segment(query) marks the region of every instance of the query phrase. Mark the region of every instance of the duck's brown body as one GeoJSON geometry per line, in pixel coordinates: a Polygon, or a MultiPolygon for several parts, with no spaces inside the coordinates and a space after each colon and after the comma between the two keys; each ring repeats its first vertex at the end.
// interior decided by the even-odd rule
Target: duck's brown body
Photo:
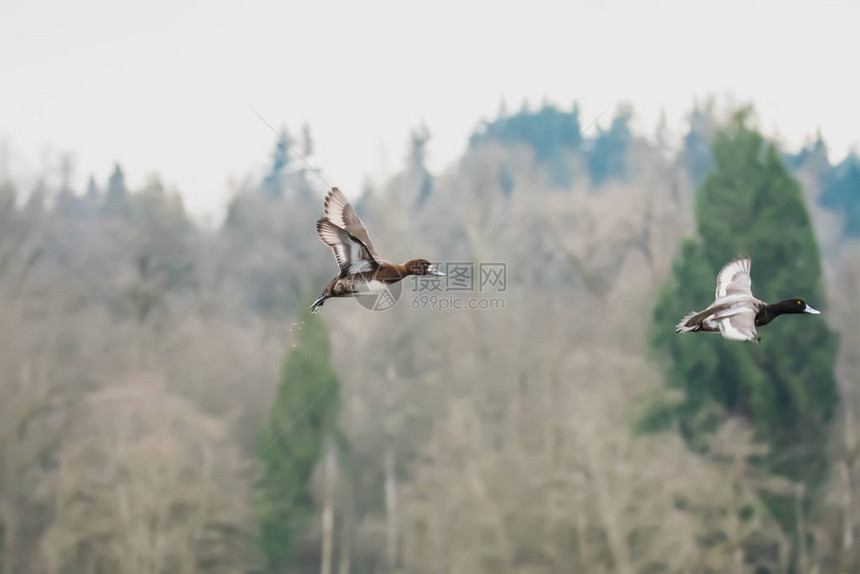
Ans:
{"type": "Polygon", "coordinates": [[[426,273],[412,273],[408,266],[418,261],[411,261],[404,265],[385,263],[380,263],[378,270],[354,273],[342,272],[330,281],[324,289],[320,298],[315,301],[311,309],[315,310],[323,305],[326,299],[334,297],[347,297],[355,295],[380,291],[387,285],[396,283],[409,275],[426,273]]]}

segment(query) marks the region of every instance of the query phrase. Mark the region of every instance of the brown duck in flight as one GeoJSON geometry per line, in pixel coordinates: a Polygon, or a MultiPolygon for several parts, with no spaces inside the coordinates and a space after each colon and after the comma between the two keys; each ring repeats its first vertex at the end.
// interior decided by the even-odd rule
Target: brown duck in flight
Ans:
{"type": "Polygon", "coordinates": [[[324,205],[324,217],[317,221],[317,231],[321,241],[331,248],[341,271],[325,288],[321,296],[309,307],[313,313],[330,297],[344,297],[383,291],[387,285],[395,283],[410,275],[445,275],[424,259],[413,259],[401,265],[384,262],[379,258],[362,222],[343,194],[336,186],[327,194],[324,205]]]}
{"type": "Polygon", "coordinates": [[[675,333],[700,331],[711,332],[719,332],[728,339],[760,342],[755,327],[766,325],[779,315],[786,314],[820,314],[802,299],[787,299],[774,304],[768,304],[754,297],[751,292],[751,279],[750,275],[751,259],[746,257],[733,260],[723,267],[717,277],[715,300],[711,305],[702,311],[690,313],[676,326],[675,333]]]}

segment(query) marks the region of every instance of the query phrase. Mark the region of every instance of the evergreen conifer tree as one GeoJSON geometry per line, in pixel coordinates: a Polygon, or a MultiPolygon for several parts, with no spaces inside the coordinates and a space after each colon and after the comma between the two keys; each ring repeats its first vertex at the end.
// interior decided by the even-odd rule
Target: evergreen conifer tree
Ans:
{"type": "Polygon", "coordinates": [[[334,432],[339,396],[339,382],[334,368],[331,363],[331,348],[327,329],[319,315],[305,313],[296,341],[284,363],[281,381],[264,436],[264,447],[261,455],[263,466],[261,543],[270,574],[296,572],[299,555],[299,544],[315,510],[310,481],[316,467],[322,456],[324,440],[334,432]]]}
{"type": "Polygon", "coordinates": [[[750,419],[760,438],[771,446],[767,463],[771,471],[814,483],[824,476],[826,461],[825,448],[827,428],[837,402],[834,368],[837,340],[823,319],[810,317],[782,317],[761,330],[761,345],[740,343],[709,334],[675,334],[673,327],[687,312],[704,308],[713,301],[716,273],[734,257],[745,254],[752,257],[752,288],[755,296],[770,303],[791,297],[803,297],[818,309],[826,309],[818,248],[799,183],[788,173],[774,145],[747,124],[748,111],[736,112],[726,127],[717,132],[713,150],[714,166],[698,193],[696,209],[698,237],[684,242],[674,265],[673,275],[654,308],[652,343],[659,356],[667,360],[667,385],[683,391],[683,401],[678,405],[655,407],[643,423],[654,429],[676,420],[693,447],[704,443],[700,439],[726,416],[737,415],[750,419]]]}
{"type": "Polygon", "coordinates": [[[116,164],[113,172],[109,179],[108,185],[102,210],[104,215],[108,217],[123,217],[129,215],[129,194],[126,185],[123,172],[119,164],[116,164]]]}

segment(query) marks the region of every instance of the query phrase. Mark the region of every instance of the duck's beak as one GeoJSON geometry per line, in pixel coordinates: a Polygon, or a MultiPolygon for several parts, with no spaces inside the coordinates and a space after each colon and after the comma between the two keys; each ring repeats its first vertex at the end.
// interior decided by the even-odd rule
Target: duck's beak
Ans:
{"type": "Polygon", "coordinates": [[[816,315],[821,313],[817,310],[813,308],[807,304],[803,312],[806,313],[816,315]]]}
{"type": "Polygon", "coordinates": [[[427,269],[428,274],[438,276],[445,276],[445,273],[442,272],[437,269],[433,266],[432,265],[427,269]]]}

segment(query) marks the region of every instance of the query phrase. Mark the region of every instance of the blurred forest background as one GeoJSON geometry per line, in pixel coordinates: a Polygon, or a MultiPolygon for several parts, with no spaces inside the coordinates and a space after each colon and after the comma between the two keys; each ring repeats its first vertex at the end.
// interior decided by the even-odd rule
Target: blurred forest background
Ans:
{"type": "MultiPolygon", "coordinates": [[[[92,177],[86,189],[72,189],[73,156],[59,155],[31,187],[13,179],[0,167],[0,574],[431,573],[855,573],[860,571],[860,532],[858,386],[860,382],[860,161],[855,153],[833,166],[820,133],[800,150],[788,150],[759,133],[754,112],[700,104],[690,111],[687,133],[632,131],[633,108],[621,107],[588,133],[577,109],[549,105],[500,114],[477,128],[459,162],[438,174],[424,166],[430,132],[416,128],[404,164],[393,178],[348,191],[380,252],[390,260],[505,261],[509,274],[504,310],[441,313],[411,309],[409,289],[392,311],[373,313],[348,300],[333,300],[312,317],[304,311],[337,269],[313,227],[322,210],[325,185],[275,137],[268,172],[249,176],[237,186],[222,224],[207,227],[188,218],[180,193],[154,177],[141,189],[128,189],[119,163],[92,177]],[[769,301],[801,296],[824,313],[819,317],[784,317],[761,331],[761,345],[738,344],[712,335],[676,336],[671,328],[687,312],[710,304],[718,268],[738,253],[752,254],[753,293],[769,301]]],[[[298,130],[282,136],[314,163],[312,132],[298,130]]]]}

